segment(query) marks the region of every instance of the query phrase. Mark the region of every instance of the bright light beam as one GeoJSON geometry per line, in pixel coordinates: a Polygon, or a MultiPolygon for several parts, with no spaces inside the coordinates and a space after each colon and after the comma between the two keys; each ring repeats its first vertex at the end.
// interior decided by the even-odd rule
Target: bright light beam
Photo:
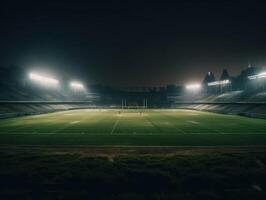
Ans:
{"type": "Polygon", "coordinates": [[[56,85],[60,82],[58,80],[48,77],[33,73],[30,73],[29,76],[30,79],[36,81],[37,81],[42,84],[49,84],[56,85]]]}
{"type": "Polygon", "coordinates": [[[228,84],[231,82],[228,80],[224,80],[220,81],[217,81],[208,83],[208,86],[223,85],[228,84]]]}
{"type": "Polygon", "coordinates": [[[202,87],[201,86],[200,84],[188,84],[190,85],[186,85],[186,89],[191,90],[198,90],[202,87]]]}
{"type": "Polygon", "coordinates": [[[84,89],[84,85],[78,82],[71,82],[70,85],[73,89],[84,89]]]}
{"type": "Polygon", "coordinates": [[[266,72],[261,72],[263,73],[260,73],[256,75],[248,76],[248,79],[251,80],[257,79],[266,78],[266,72]]]}

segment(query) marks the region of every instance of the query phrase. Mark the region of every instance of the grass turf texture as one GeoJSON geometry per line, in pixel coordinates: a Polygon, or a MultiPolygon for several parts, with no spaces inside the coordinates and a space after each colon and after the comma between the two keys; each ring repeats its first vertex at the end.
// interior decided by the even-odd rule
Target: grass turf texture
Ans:
{"type": "Polygon", "coordinates": [[[120,110],[110,109],[104,110],[82,109],[30,116],[0,120],[0,144],[4,145],[123,145],[135,145],[168,146],[186,145],[197,146],[234,145],[266,145],[266,120],[250,118],[232,115],[226,115],[199,111],[171,109],[164,110],[160,109],[154,110],[120,110]]]}
{"type": "Polygon", "coordinates": [[[142,156],[133,154],[127,155],[114,156],[111,160],[106,157],[91,157],[82,151],[71,151],[62,153],[55,150],[47,151],[47,148],[41,149],[12,149],[0,149],[0,198],[5,199],[120,199],[184,199],[188,200],[197,199],[265,199],[266,193],[265,189],[266,185],[266,157],[265,152],[249,153],[194,153],[186,155],[146,155],[142,156]]]}

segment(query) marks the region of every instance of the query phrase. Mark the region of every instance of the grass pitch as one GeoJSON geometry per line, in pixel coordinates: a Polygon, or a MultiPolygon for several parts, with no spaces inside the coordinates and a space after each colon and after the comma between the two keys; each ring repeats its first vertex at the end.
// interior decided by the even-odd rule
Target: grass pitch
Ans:
{"type": "Polygon", "coordinates": [[[0,120],[0,199],[143,199],[236,199],[265,199],[266,177],[266,156],[265,152],[266,138],[266,120],[188,110],[93,110],[86,109],[82,110],[75,110],[0,120]]]}
{"type": "Polygon", "coordinates": [[[178,109],[136,110],[122,110],[110,109],[104,110],[86,109],[80,110],[73,110],[30,116],[0,120],[0,144],[11,145],[122,145],[126,145],[176,146],[180,145],[185,146],[205,146],[228,145],[266,145],[266,120],[250,118],[232,115],[227,115],[198,111],[178,109]]]}

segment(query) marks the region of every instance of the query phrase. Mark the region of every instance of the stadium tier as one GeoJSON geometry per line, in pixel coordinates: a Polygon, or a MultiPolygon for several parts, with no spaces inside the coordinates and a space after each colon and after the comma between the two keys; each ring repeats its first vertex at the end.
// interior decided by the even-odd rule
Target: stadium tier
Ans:
{"type": "Polygon", "coordinates": [[[265,76],[259,73],[262,68],[249,67],[241,72],[239,76],[234,79],[228,75],[228,71],[224,70],[220,80],[215,80],[214,73],[208,72],[202,84],[190,84],[185,87],[170,85],[158,88],[154,87],[121,88],[117,89],[108,86],[94,85],[89,86],[76,81],[66,81],[53,78],[35,73],[25,74],[21,68],[15,69],[11,72],[7,70],[1,71],[0,87],[1,91],[0,96],[0,118],[42,113],[72,109],[101,107],[110,108],[181,108],[203,110],[223,113],[244,115],[252,117],[265,118],[266,114],[266,93],[264,89],[265,81],[261,81],[265,76]],[[18,80],[14,78],[21,76],[18,80]],[[257,73],[259,75],[252,75],[257,73]]]}

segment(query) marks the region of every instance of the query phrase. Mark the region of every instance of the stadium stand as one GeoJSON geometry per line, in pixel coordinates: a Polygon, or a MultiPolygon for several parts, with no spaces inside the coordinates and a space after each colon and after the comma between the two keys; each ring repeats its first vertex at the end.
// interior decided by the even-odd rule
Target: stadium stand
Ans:
{"type": "Polygon", "coordinates": [[[266,118],[266,104],[264,103],[256,103],[240,102],[236,103],[177,103],[171,107],[174,108],[192,109],[204,111],[215,112],[225,114],[233,114],[246,116],[250,117],[261,118],[266,118]]]}
{"type": "Polygon", "coordinates": [[[25,115],[38,114],[52,112],[63,110],[75,109],[90,108],[95,108],[95,105],[92,105],[89,101],[88,103],[82,102],[53,102],[1,102],[0,105],[0,118],[5,118],[21,116],[25,115]]]}
{"type": "Polygon", "coordinates": [[[211,95],[204,97],[201,99],[199,99],[199,101],[210,102],[265,102],[266,100],[266,92],[259,92],[253,93],[242,91],[232,91],[234,92],[229,92],[215,95],[211,95]]]}
{"type": "MultiPolygon", "coordinates": [[[[138,107],[142,105],[145,98],[149,103],[148,108],[181,108],[201,110],[214,112],[243,115],[253,117],[266,118],[266,93],[264,87],[248,87],[247,75],[254,73],[255,68],[249,67],[240,74],[236,80],[245,80],[247,83],[244,84],[240,81],[238,85],[242,86],[241,90],[232,89],[225,91],[218,90],[213,93],[204,89],[196,95],[186,95],[182,88],[170,85],[165,88],[156,89],[156,88],[141,89],[141,91],[131,89],[127,91],[115,89],[108,87],[97,86],[94,90],[90,87],[91,91],[86,93],[78,94],[67,90],[65,86],[59,89],[54,89],[38,87],[27,80],[26,75],[22,76],[23,72],[19,67],[11,71],[7,69],[0,71],[0,118],[19,116],[24,115],[44,113],[62,110],[85,108],[95,108],[97,106],[113,108],[121,108],[121,99],[126,99],[128,103],[127,108],[134,106],[138,107]],[[16,79],[16,77],[21,77],[21,79],[16,79]]],[[[209,81],[214,81],[213,73],[208,72],[204,80],[209,81]]],[[[225,78],[230,78],[226,70],[224,70],[225,78]]],[[[237,85],[232,88],[240,88],[237,85]]]]}
{"type": "Polygon", "coordinates": [[[266,118],[266,92],[255,92],[251,93],[246,91],[235,91],[219,94],[214,95],[198,96],[193,99],[190,99],[190,101],[177,101],[171,105],[172,108],[179,108],[192,109],[206,111],[222,113],[227,114],[234,114],[252,117],[261,118],[266,118]]]}

